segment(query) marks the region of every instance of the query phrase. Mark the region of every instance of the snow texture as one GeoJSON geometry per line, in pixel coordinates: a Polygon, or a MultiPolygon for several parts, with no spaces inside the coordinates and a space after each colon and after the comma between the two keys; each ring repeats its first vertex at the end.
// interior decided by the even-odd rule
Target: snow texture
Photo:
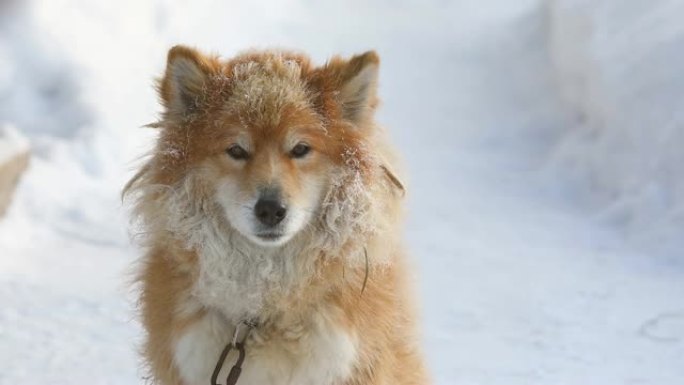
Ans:
{"type": "Polygon", "coordinates": [[[661,0],[646,2],[638,0],[604,0],[599,2],[580,0],[556,0],[549,3],[549,47],[560,95],[568,107],[572,117],[556,147],[553,161],[562,165],[574,179],[585,182],[581,193],[589,205],[599,209],[604,220],[618,224],[642,246],[658,243],[661,251],[680,252],[677,244],[684,226],[684,179],[682,175],[684,132],[684,84],[684,24],[680,22],[684,9],[684,2],[676,0],[661,0]]]}
{"type": "Polygon", "coordinates": [[[29,143],[26,137],[25,137],[14,127],[10,125],[6,125],[4,126],[0,126],[0,164],[3,164],[7,160],[17,154],[25,152],[29,148],[29,143]]]}
{"type": "Polygon", "coordinates": [[[119,199],[120,190],[152,143],[154,131],[140,127],[158,119],[159,110],[151,76],[162,73],[167,48],[181,42],[229,56],[247,47],[295,47],[311,54],[319,62],[338,52],[347,55],[375,48],[382,57],[379,118],[403,154],[409,177],[407,236],[418,275],[423,308],[425,349],[436,384],[528,385],[533,384],[630,384],[681,385],[684,375],[684,267],[682,249],[684,103],[684,6],[679,0],[534,0],[388,1],[314,2],[309,0],[236,2],[148,0],[32,0],[9,6],[0,1],[0,126],[14,126],[28,137],[35,157],[19,186],[14,202],[0,228],[0,384],[136,384],[142,382],[136,350],[141,335],[128,283],[137,252],[127,234],[127,215],[119,199]]]}

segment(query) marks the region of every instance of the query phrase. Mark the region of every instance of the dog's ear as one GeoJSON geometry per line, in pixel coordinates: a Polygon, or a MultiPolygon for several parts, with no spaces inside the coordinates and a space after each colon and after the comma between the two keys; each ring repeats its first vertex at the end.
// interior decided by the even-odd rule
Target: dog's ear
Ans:
{"type": "Polygon", "coordinates": [[[170,49],[168,53],[166,70],[164,75],[159,82],[158,90],[162,101],[168,112],[178,116],[187,116],[196,110],[206,83],[214,70],[214,66],[210,59],[204,56],[196,50],[185,46],[177,45],[170,49]]]}
{"type": "Polygon", "coordinates": [[[329,69],[335,72],[337,93],[337,98],[342,108],[342,114],[344,118],[355,123],[360,123],[368,119],[377,103],[377,97],[376,92],[378,79],[379,57],[375,51],[369,51],[353,57],[350,60],[342,62],[338,60],[331,61],[328,65],[329,69]]]}
{"type": "Polygon", "coordinates": [[[378,77],[379,61],[379,57],[375,51],[368,51],[368,52],[355,56],[348,62],[345,75],[341,86],[339,95],[342,106],[344,118],[357,123],[366,119],[371,112],[376,103],[376,93],[378,77]]]}

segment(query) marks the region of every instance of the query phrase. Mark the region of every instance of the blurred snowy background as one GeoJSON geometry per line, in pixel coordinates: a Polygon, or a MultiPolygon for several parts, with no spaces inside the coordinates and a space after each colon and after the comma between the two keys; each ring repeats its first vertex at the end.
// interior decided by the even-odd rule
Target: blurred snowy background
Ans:
{"type": "Polygon", "coordinates": [[[527,385],[532,384],[639,384],[676,385],[684,383],[684,24],[684,0],[399,0],[330,2],[307,0],[275,1],[0,0],[0,127],[21,132],[29,141],[33,157],[6,216],[0,220],[0,384],[136,384],[142,381],[135,350],[141,332],[133,317],[131,292],[125,283],[137,252],[128,239],[126,214],[119,199],[120,189],[152,141],[154,132],[139,127],[154,120],[159,109],[151,80],[162,72],[167,48],[180,42],[228,56],[249,47],[293,47],[308,52],[320,63],[333,54],[377,49],[383,60],[380,93],[384,101],[378,117],[393,134],[410,174],[407,235],[418,271],[423,302],[425,349],[437,384],[527,385]]]}

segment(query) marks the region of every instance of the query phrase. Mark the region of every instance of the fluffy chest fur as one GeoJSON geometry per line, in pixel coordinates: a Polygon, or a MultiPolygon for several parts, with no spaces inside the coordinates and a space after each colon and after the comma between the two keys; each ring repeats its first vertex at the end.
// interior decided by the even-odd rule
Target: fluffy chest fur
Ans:
{"type": "MultiPolygon", "coordinates": [[[[265,329],[260,326],[253,330],[246,342],[247,355],[239,381],[240,385],[329,385],[339,384],[349,377],[357,357],[357,345],[354,334],[335,321],[335,310],[323,308],[307,319],[299,322],[276,326],[268,325],[265,329]]],[[[216,312],[209,312],[186,328],[178,335],[174,345],[173,359],[183,383],[189,385],[208,383],[221,351],[229,341],[235,326],[224,317],[216,312]]],[[[223,381],[237,358],[237,352],[233,351],[227,358],[219,377],[223,381]]]]}
{"type": "Polygon", "coordinates": [[[196,231],[201,232],[195,238],[202,240],[194,245],[198,248],[197,273],[192,289],[192,302],[198,301],[201,307],[215,309],[229,321],[235,323],[245,319],[260,318],[278,312],[285,299],[300,296],[298,289],[305,287],[314,274],[314,263],[312,253],[305,253],[297,245],[296,239],[288,246],[270,249],[255,246],[243,237],[233,232],[222,230],[223,226],[204,220],[196,231]]]}
{"type": "MultiPolygon", "coordinates": [[[[221,351],[233,335],[235,326],[240,320],[267,317],[267,323],[252,331],[246,343],[247,356],[240,379],[240,385],[256,384],[263,385],[274,384],[313,385],[336,384],[350,375],[357,353],[354,334],[340,323],[339,310],[329,304],[321,303],[304,311],[288,310],[286,316],[269,318],[280,312],[290,296],[300,297],[298,288],[305,286],[313,274],[311,257],[293,255],[293,246],[272,251],[255,248],[238,238],[226,239],[222,236],[211,236],[217,232],[208,231],[198,257],[198,273],[190,295],[179,306],[179,313],[189,315],[200,309],[211,309],[176,336],[174,347],[174,361],[180,376],[186,385],[208,383],[221,351]]],[[[227,359],[220,377],[224,379],[237,357],[237,352],[232,352],[227,359]]]]}

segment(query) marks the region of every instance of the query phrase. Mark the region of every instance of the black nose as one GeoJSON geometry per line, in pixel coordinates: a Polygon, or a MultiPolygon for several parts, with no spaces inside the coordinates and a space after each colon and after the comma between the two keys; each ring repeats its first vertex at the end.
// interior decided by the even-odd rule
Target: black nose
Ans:
{"type": "Polygon", "coordinates": [[[279,223],[285,218],[287,211],[280,201],[271,199],[259,199],[256,204],[254,210],[256,216],[262,224],[269,226],[274,226],[279,223]]]}

